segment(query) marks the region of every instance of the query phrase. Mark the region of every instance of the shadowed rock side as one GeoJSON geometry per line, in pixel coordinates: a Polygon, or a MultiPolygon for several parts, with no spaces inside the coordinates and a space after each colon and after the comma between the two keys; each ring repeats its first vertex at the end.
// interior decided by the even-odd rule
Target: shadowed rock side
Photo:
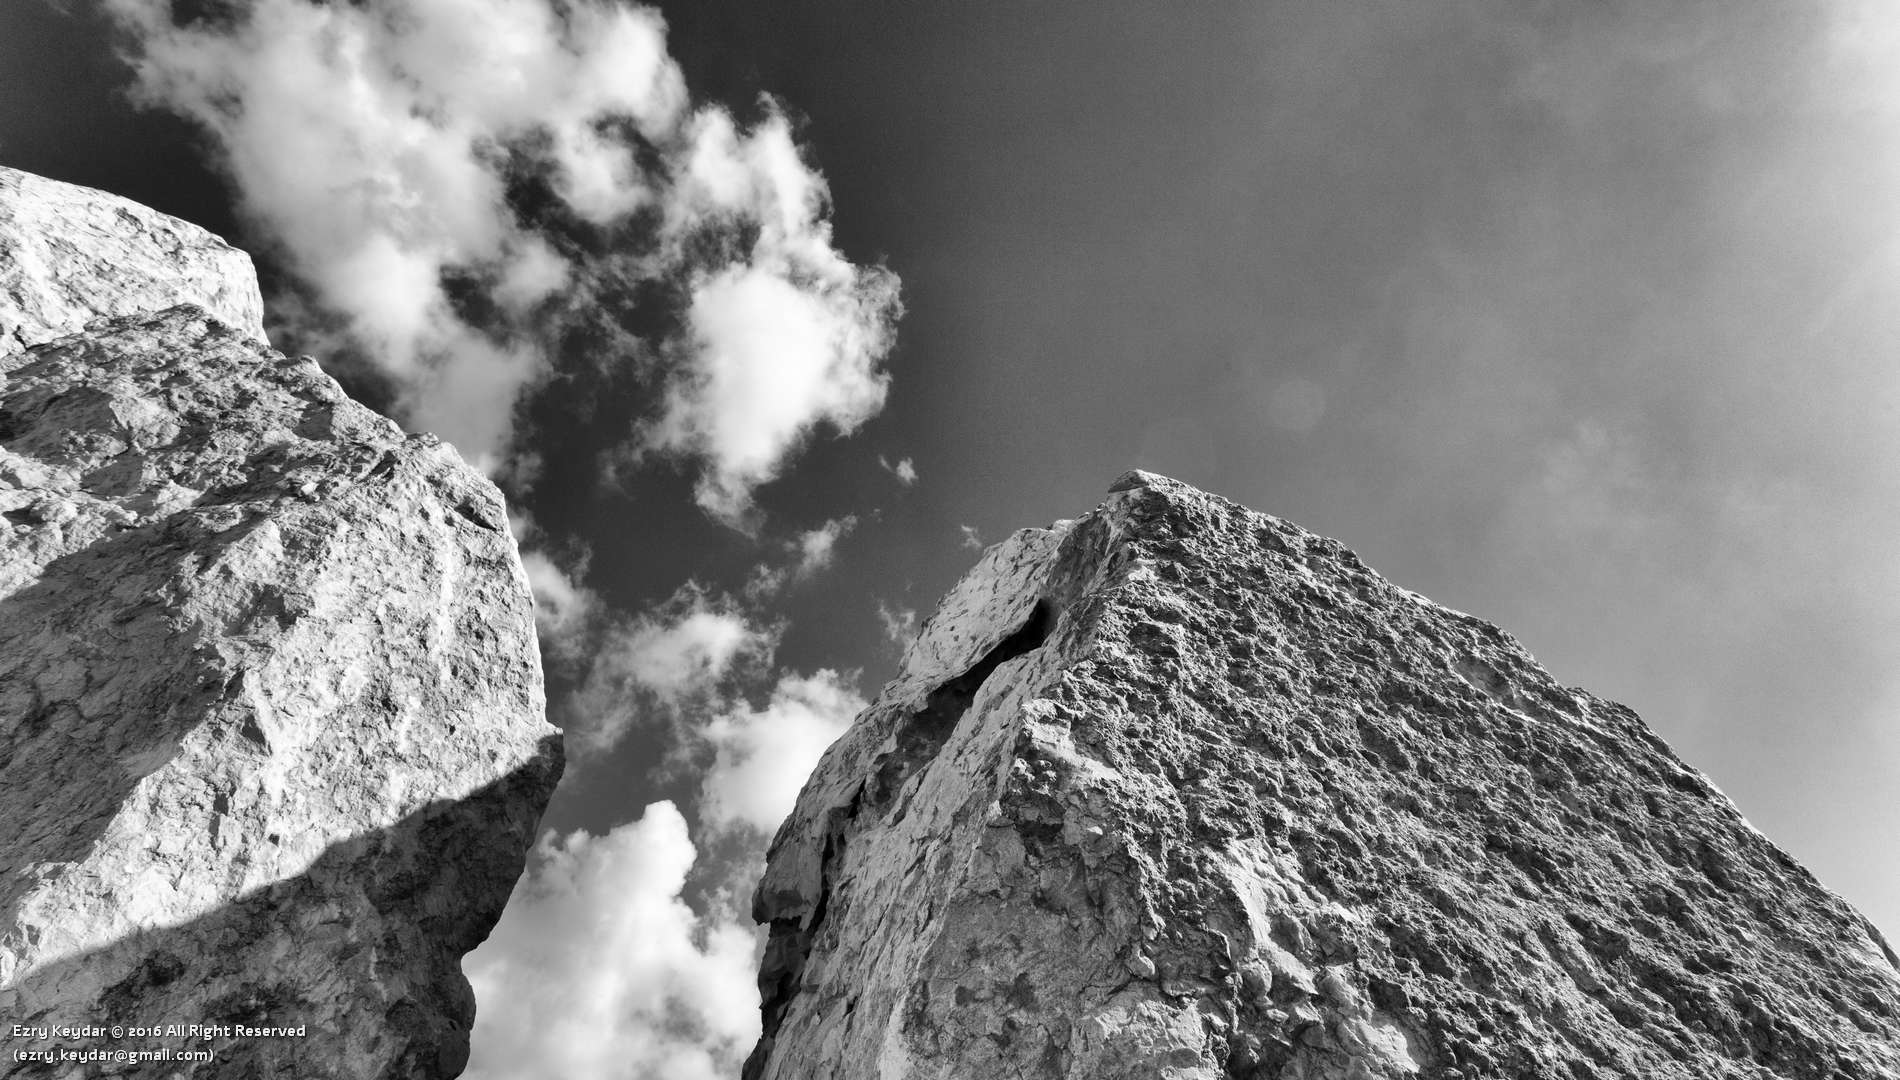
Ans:
{"type": "MultiPolygon", "coordinates": [[[[305,1027],[302,1034],[267,1038],[220,1034],[209,1037],[145,1036],[64,1040],[65,1044],[129,1050],[210,1050],[216,1057],[194,1074],[177,1061],[94,1062],[69,1075],[199,1076],[229,1079],[353,1080],[362,1077],[454,1077],[468,1061],[473,995],[452,959],[480,945],[500,915],[501,902],[522,872],[525,852],[496,843],[496,836],[527,836],[534,829],[549,778],[546,760],[535,760],[477,792],[427,805],[383,829],[334,843],[300,873],[265,884],[184,923],[151,927],[121,941],[41,966],[18,981],[16,990],[26,1001],[84,986],[98,1001],[90,1023],[122,1021],[305,1027]],[[208,954],[245,961],[253,975],[242,982],[209,983],[197,977],[208,954]],[[444,865],[439,852],[461,853],[444,865]]],[[[62,1042],[13,1039],[8,1047],[40,1048],[62,1042]]],[[[21,1070],[25,1076],[61,1075],[43,1066],[21,1070]]]]}
{"type": "MultiPolygon", "coordinates": [[[[500,916],[560,768],[559,734],[547,724],[530,598],[497,490],[432,436],[410,436],[351,400],[310,360],[285,357],[193,306],[94,322],[88,331],[0,357],[0,821],[0,1018],[11,1024],[263,1023],[307,1026],[307,1036],[273,1048],[231,1039],[212,1063],[122,1067],[141,1076],[449,1077],[461,1070],[474,1006],[458,963],[500,916]]],[[[95,1076],[121,1068],[110,1063],[52,1068],[14,1062],[11,1052],[51,1043],[0,1038],[0,1075],[95,1076]]]]}
{"type": "Polygon", "coordinates": [[[1444,1078],[1891,1078],[1900,1075],[1900,962],[1865,920],[1743,820],[1731,803],[1622,706],[1556,684],[1507,633],[1384,581],[1339,544],[1167,479],[1134,472],[1089,516],[1002,542],[951,593],[906,657],[902,673],[827,753],[776,840],[754,910],[772,929],[762,976],[765,1034],[744,1071],[748,1080],[1444,1078]]]}
{"type": "Polygon", "coordinates": [[[231,327],[261,342],[265,340],[262,300],[250,257],[207,231],[120,197],[0,167],[0,354],[76,332],[97,318],[155,312],[187,303],[202,307],[231,327]]]}

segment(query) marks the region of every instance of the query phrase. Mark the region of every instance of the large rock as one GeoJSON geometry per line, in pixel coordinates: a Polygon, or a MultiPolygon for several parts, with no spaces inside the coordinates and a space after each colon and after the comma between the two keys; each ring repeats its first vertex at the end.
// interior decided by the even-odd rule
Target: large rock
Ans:
{"type": "Polygon", "coordinates": [[[1871,1080],[1900,1076],[1900,976],[1894,954],[1865,920],[1743,820],[1730,802],[1624,707],[1555,683],[1507,633],[1384,581],[1339,544],[1164,478],[1125,476],[1098,510],[1076,522],[1021,532],[989,551],[928,624],[896,679],[824,758],[777,839],[755,908],[772,933],[762,977],[766,1030],[745,1075],[772,1080],[1279,1078],[1797,1078],[1871,1080]]]}
{"type": "Polygon", "coordinates": [[[0,167],[0,354],[76,332],[100,317],[154,312],[186,303],[199,305],[232,328],[264,342],[262,298],[249,256],[203,229],[113,195],[0,167]]]}
{"type": "MultiPolygon", "coordinates": [[[[453,1077],[464,1065],[474,1004],[458,964],[499,918],[560,768],[560,737],[546,722],[530,597],[497,490],[434,437],[410,435],[349,399],[313,362],[270,351],[253,325],[233,325],[194,305],[126,314],[173,295],[164,281],[121,294],[106,279],[55,282],[45,291],[119,317],[0,359],[0,822],[0,1076],[453,1077]],[[17,1051],[213,1051],[213,1061],[40,1063],[15,1059],[17,1051]],[[110,1027],[210,1025],[210,1040],[110,1027]],[[104,1035],[16,1034],[61,1023],[102,1025],[104,1035]],[[291,1028],[300,1034],[246,1035],[237,1026],[291,1028]]],[[[32,183],[0,191],[0,219],[39,220],[60,209],[19,205],[32,183]]],[[[255,284],[205,272],[190,288],[211,297],[255,295],[255,284]]],[[[87,269],[118,258],[110,242],[70,265],[87,269]]],[[[181,246],[184,267],[205,269],[206,246],[181,246]]]]}

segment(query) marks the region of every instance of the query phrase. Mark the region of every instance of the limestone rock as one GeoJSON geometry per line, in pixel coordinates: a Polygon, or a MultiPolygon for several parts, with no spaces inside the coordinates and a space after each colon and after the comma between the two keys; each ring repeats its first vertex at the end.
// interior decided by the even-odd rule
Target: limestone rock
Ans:
{"type": "Polygon", "coordinates": [[[1338,543],[1158,476],[1130,474],[1084,519],[1021,532],[989,551],[926,626],[896,679],[825,756],[775,842],[754,911],[772,930],[762,975],[766,1031],[745,1072],[766,1080],[1438,1078],[1891,1078],[1900,1075],[1900,963],[1870,924],[1744,821],[1730,802],[1624,707],[1557,683],[1505,632],[1384,581],[1338,543]]]}
{"type": "MultiPolygon", "coordinates": [[[[458,964],[500,917],[561,766],[559,735],[546,721],[530,596],[497,490],[433,436],[411,436],[351,400],[313,362],[270,351],[252,325],[234,326],[193,305],[91,321],[88,330],[0,357],[0,822],[0,1018],[12,1025],[224,1026],[209,1041],[180,1034],[1,1038],[0,1077],[453,1077],[464,1065],[474,1001],[458,964]],[[22,1063],[16,1050],[213,1051],[212,1061],[22,1063]],[[236,1026],[302,1028],[301,1035],[246,1036],[236,1026]]],[[[163,283],[94,298],[101,313],[133,309],[167,288],[163,283]]],[[[75,305],[105,278],[45,288],[75,305]]],[[[43,220],[49,211],[10,203],[6,220],[43,220]]]]}
{"type": "Polygon", "coordinates": [[[182,304],[197,304],[236,330],[264,342],[262,299],[250,257],[203,229],[113,195],[0,167],[0,354],[76,332],[98,317],[157,312],[182,304]]]}

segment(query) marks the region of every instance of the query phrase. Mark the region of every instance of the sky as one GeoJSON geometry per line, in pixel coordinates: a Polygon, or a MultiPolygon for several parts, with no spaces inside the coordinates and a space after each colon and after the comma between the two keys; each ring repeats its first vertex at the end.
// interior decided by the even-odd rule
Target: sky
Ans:
{"type": "Polygon", "coordinates": [[[0,5],[0,163],[130,196],[213,229],[258,254],[279,347],[317,354],[359,397],[452,441],[507,489],[541,607],[553,718],[568,730],[571,764],[524,882],[493,940],[465,964],[483,1002],[470,1076],[729,1076],[757,1032],[744,895],[763,846],[819,750],[893,671],[903,640],[988,541],[1090,508],[1126,467],[1150,467],[1341,540],[1395,582],[1506,627],[1560,680],[1630,705],[1771,837],[1894,936],[1900,913],[1900,454],[1900,16],[1883,3],[1286,3],[898,4],[829,0],[623,4],[602,0],[198,1],[35,0],[0,5]]]}

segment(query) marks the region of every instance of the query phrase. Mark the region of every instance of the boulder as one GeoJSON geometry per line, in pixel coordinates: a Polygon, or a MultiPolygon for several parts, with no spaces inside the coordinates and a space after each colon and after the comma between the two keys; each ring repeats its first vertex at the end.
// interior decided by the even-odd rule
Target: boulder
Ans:
{"type": "Polygon", "coordinates": [[[1873,926],[1744,820],[1727,798],[1624,707],[1554,681],[1508,633],[1386,581],[1338,543],[1163,477],[1132,472],[1085,518],[1020,532],[988,551],[927,624],[896,678],[824,757],[774,844],[754,909],[771,934],[762,972],[764,1035],[744,1071],[748,1080],[1397,1080],[1401,1078],[1891,1078],[1900,1075],[1900,963],[1873,926]]]}
{"type": "Polygon", "coordinates": [[[312,360],[281,355],[263,343],[248,260],[201,231],[98,194],[0,173],[0,320],[27,348],[0,354],[0,822],[0,1014],[7,1026],[0,1076],[455,1077],[465,1064],[474,1003],[458,963],[492,928],[515,883],[562,762],[559,733],[547,723],[530,594],[498,490],[435,437],[410,434],[353,401],[312,360]],[[106,1055],[45,1063],[19,1053],[106,1055]],[[27,222],[60,235],[22,238],[27,222]]]}

